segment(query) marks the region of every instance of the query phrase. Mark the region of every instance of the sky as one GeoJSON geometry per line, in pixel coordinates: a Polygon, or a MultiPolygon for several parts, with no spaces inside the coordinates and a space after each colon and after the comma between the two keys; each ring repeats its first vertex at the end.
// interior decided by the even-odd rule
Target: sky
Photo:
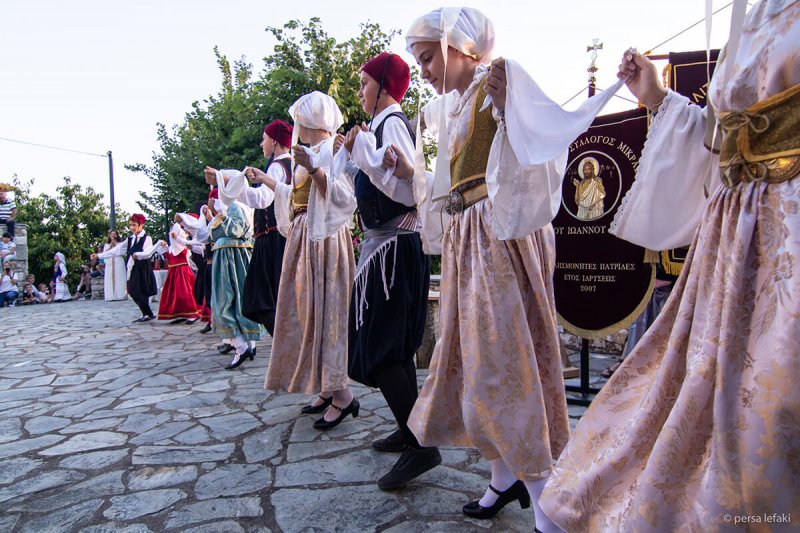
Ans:
{"type": "MultiPolygon", "coordinates": [[[[116,202],[129,213],[135,211],[140,192],[151,190],[146,176],[124,170],[124,164],[150,163],[157,148],[156,124],[179,124],[194,103],[218,92],[221,81],[213,52],[214,45],[232,60],[245,55],[257,74],[276,43],[264,29],[268,26],[282,26],[287,20],[320,17],[324,28],[334,39],[345,40],[358,34],[360,22],[373,21],[385,30],[406,30],[415,18],[443,5],[465,5],[479,9],[494,22],[496,34],[495,55],[516,58],[556,102],[563,103],[585,87],[589,57],[586,48],[597,37],[604,45],[598,56],[598,88],[613,84],[622,53],[631,45],[645,52],[704,17],[703,0],[558,0],[553,2],[505,0],[442,3],[418,0],[357,2],[305,1],[301,2],[178,0],[139,0],[133,3],[116,0],[41,0],[34,2],[0,0],[0,137],[97,154],[113,151],[116,202]]],[[[46,149],[0,139],[0,182],[10,183],[15,174],[23,181],[33,180],[33,192],[53,194],[66,176],[109,197],[108,158],[46,149]]],[[[706,49],[705,24],[701,24],[660,48],[655,53],[706,49]]],[[[729,7],[714,17],[711,45],[718,48],[727,40],[730,14],[729,7]]],[[[393,41],[391,50],[413,63],[401,35],[393,41]]],[[[606,111],[621,111],[634,105],[616,97],[606,111]]],[[[714,0],[714,10],[727,5],[730,0],[714,0]]],[[[583,94],[566,106],[571,109],[583,100],[583,94]]],[[[632,98],[625,88],[618,94],[632,98]]]]}

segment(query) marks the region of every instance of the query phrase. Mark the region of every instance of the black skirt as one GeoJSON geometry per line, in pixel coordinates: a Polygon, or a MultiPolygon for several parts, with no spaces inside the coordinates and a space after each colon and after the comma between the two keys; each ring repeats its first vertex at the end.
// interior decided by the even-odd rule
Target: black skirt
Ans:
{"type": "Polygon", "coordinates": [[[158,291],[156,281],[149,260],[135,260],[127,285],[129,294],[134,301],[138,301],[137,298],[144,298],[157,295],[158,291]]]}
{"type": "Polygon", "coordinates": [[[198,306],[202,306],[204,301],[205,287],[205,277],[206,263],[203,255],[192,252],[191,256],[192,262],[196,265],[197,269],[193,290],[193,294],[195,302],[198,306]]]}
{"type": "Polygon", "coordinates": [[[273,335],[276,317],[276,306],[284,251],[287,240],[275,230],[260,236],[256,239],[244,286],[244,297],[242,303],[242,314],[249,319],[264,325],[270,335],[273,335]]]}
{"type": "Polygon", "coordinates": [[[385,295],[380,262],[377,256],[368,267],[368,276],[366,284],[366,304],[363,310],[363,323],[356,328],[356,309],[359,304],[354,292],[351,298],[349,318],[349,346],[348,373],[351,378],[370,387],[377,387],[372,378],[374,372],[382,366],[394,364],[402,365],[410,361],[421,344],[425,327],[430,276],[430,258],[423,253],[419,233],[398,235],[396,243],[391,244],[385,255],[387,286],[394,270],[394,281],[389,290],[389,300],[385,295]]]}

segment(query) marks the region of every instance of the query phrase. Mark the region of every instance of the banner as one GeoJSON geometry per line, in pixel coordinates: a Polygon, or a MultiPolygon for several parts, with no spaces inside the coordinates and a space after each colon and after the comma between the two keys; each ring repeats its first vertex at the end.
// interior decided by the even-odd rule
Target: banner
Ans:
{"type": "Polygon", "coordinates": [[[669,64],[666,71],[667,86],[676,92],[685,96],[693,103],[702,107],[706,105],[707,93],[709,82],[716,66],[720,50],[710,50],[710,62],[707,67],[706,56],[706,50],[689,52],[669,52],[669,64]]]}
{"type": "Polygon", "coordinates": [[[601,338],[625,328],[642,312],[650,297],[654,283],[654,269],[651,263],[645,263],[645,249],[611,235],[608,229],[625,194],[633,183],[648,126],[647,110],[642,108],[635,110],[598,117],[592,126],[571,145],[562,190],[562,207],[553,222],[556,241],[556,262],[554,280],[556,307],[560,322],[568,332],[587,339],[601,338]]]}

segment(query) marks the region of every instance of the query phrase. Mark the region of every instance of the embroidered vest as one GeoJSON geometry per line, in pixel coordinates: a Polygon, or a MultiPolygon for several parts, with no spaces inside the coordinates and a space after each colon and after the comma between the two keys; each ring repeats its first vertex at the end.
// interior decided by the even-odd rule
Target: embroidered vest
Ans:
{"type": "MultiPolygon", "coordinates": [[[[265,209],[254,209],[254,236],[257,237],[262,234],[268,233],[276,228],[277,224],[274,207],[274,202],[265,209]]],[[[285,175],[290,177],[292,175],[291,170],[291,158],[285,158],[278,160],[274,160],[269,163],[265,169],[265,173],[272,164],[279,164],[283,166],[285,171],[285,175]]]]}
{"type": "MultiPolygon", "coordinates": [[[[391,199],[379,190],[372,182],[367,174],[359,170],[354,180],[355,184],[355,194],[360,217],[363,225],[369,229],[378,227],[396,217],[416,210],[414,206],[407,206],[391,199]]],[[[381,148],[383,144],[382,134],[385,123],[388,118],[394,116],[402,120],[408,131],[411,138],[415,143],[415,134],[412,126],[406,115],[401,112],[396,112],[387,116],[377,127],[375,131],[376,143],[377,148],[381,148]]]]}
{"type": "Polygon", "coordinates": [[[463,143],[451,159],[450,163],[451,183],[451,193],[445,208],[452,214],[456,214],[488,196],[485,180],[487,164],[491,147],[497,128],[497,124],[492,114],[491,106],[483,111],[478,111],[486,96],[484,79],[477,90],[467,135],[463,143]]]}

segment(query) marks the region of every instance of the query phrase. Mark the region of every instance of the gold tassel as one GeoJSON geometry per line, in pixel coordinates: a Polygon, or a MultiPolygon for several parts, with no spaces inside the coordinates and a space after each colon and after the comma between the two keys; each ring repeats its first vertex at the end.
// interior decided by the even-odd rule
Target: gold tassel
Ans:
{"type": "Polygon", "coordinates": [[[644,260],[643,258],[643,263],[656,264],[660,262],[661,258],[659,252],[648,249],[645,249],[644,260]]]}

